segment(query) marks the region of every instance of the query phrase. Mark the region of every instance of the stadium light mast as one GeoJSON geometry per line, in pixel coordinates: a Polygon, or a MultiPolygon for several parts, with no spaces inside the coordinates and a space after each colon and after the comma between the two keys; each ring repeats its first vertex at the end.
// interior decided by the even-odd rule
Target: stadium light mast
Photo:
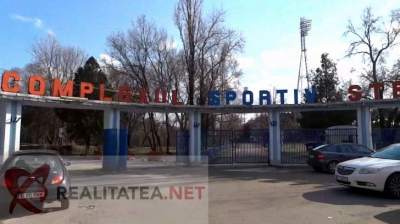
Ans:
{"type": "Polygon", "coordinates": [[[310,20],[303,17],[299,19],[301,20],[300,21],[301,51],[300,62],[298,78],[297,89],[301,92],[303,92],[303,79],[306,79],[307,84],[307,88],[310,89],[310,83],[308,71],[306,50],[306,44],[305,39],[311,29],[311,20],[310,20]],[[304,63],[305,71],[305,75],[302,75],[302,69],[304,63]]]}

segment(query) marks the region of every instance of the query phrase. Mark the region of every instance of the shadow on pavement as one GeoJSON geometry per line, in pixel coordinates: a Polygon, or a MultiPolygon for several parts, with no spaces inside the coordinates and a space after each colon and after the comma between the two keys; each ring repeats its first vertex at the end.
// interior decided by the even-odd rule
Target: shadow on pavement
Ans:
{"type": "Polygon", "coordinates": [[[315,202],[328,204],[333,205],[363,205],[375,207],[387,207],[391,205],[398,205],[400,204],[399,200],[387,198],[383,193],[369,190],[350,188],[343,186],[337,186],[339,187],[327,188],[321,190],[309,192],[303,194],[303,198],[307,200],[315,202]]]}
{"type": "Polygon", "coordinates": [[[399,210],[394,210],[378,214],[379,215],[374,216],[374,218],[378,220],[384,222],[382,223],[393,224],[398,224],[400,221],[400,210],[398,209],[399,210]]]}

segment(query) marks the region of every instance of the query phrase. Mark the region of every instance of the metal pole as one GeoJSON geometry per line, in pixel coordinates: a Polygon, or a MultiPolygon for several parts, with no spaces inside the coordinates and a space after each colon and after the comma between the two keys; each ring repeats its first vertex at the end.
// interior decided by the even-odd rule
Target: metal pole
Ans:
{"type": "Polygon", "coordinates": [[[301,51],[300,61],[299,70],[298,77],[297,90],[301,90],[299,89],[300,85],[300,82],[302,77],[301,76],[301,72],[302,58],[303,54],[301,51]]]}

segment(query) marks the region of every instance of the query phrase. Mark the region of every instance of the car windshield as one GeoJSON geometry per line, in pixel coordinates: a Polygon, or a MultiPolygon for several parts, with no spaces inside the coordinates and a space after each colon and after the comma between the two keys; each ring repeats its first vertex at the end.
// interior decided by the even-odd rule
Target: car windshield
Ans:
{"type": "Polygon", "coordinates": [[[17,168],[24,169],[28,171],[33,171],[39,167],[45,164],[47,164],[52,168],[58,168],[62,167],[60,161],[56,155],[44,154],[30,154],[28,155],[18,155],[10,157],[8,161],[6,161],[6,162],[2,168],[3,171],[12,168],[17,168]]]}
{"type": "Polygon", "coordinates": [[[393,145],[384,148],[377,152],[369,156],[372,158],[378,158],[387,159],[396,160],[400,160],[400,146],[393,146],[393,145]]]}

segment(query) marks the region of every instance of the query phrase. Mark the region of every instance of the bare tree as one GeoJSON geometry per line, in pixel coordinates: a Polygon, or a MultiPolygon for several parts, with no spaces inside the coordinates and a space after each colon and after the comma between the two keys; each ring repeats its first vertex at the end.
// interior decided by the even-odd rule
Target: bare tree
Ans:
{"type": "Polygon", "coordinates": [[[362,25],[357,29],[350,20],[345,35],[349,35],[350,34],[356,37],[355,41],[351,42],[347,52],[346,57],[350,57],[356,55],[362,55],[364,62],[371,66],[372,73],[370,74],[374,82],[379,82],[380,80],[378,69],[379,62],[384,62],[385,58],[388,54],[388,50],[396,46],[400,43],[397,39],[400,33],[400,8],[391,11],[390,19],[388,24],[382,21],[381,17],[373,16],[371,7],[367,7],[364,11],[362,17],[362,25]],[[381,39],[377,41],[376,37],[381,39]],[[380,44],[376,42],[381,42],[380,44]]]}
{"type": "MultiPolygon", "coordinates": [[[[393,78],[387,70],[384,63],[391,49],[400,44],[399,40],[400,28],[400,8],[391,11],[390,18],[388,23],[384,22],[382,18],[373,15],[371,7],[367,7],[364,11],[361,17],[362,23],[360,27],[356,28],[350,20],[345,33],[345,35],[350,35],[356,38],[355,40],[350,43],[346,56],[349,57],[357,55],[361,55],[364,63],[365,63],[371,68],[365,70],[361,77],[362,81],[364,81],[368,88],[370,83],[384,82],[386,84],[379,90],[379,98],[383,99],[386,87],[393,81],[393,78]]],[[[391,126],[394,118],[397,113],[398,109],[397,107],[389,116],[389,118],[385,118],[385,110],[379,108],[379,121],[381,127],[391,126]]]]}
{"type": "MultiPolygon", "coordinates": [[[[160,88],[167,90],[171,90],[174,83],[174,52],[170,49],[168,36],[165,31],[156,27],[154,23],[146,20],[145,16],[140,16],[132,25],[132,27],[125,33],[120,32],[112,35],[108,38],[109,55],[118,62],[116,63],[103,62],[109,67],[121,74],[128,76],[131,80],[131,84],[134,88],[140,88],[149,90],[148,99],[151,102],[154,97],[154,90],[160,88]]],[[[158,133],[157,113],[148,113],[147,116],[142,118],[142,122],[146,135],[145,139],[149,140],[152,149],[156,151],[162,151],[161,143],[161,139],[158,133]]]]}
{"type": "MultiPolygon", "coordinates": [[[[169,38],[167,33],[165,30],[161,30],[155,34],[155,39],[157,39],[157,43],[154,44],[150,53],[150,58],[151,63],[150,73],[153,81],[152,84],[152,89],[161,89],[167,92],[166,99],[169,103],[172,99],[171,90],[179,90],[179,85],[183,76],[178,62],[179,58],[176,48],[174,46],[174,40],[169,38]]],[[[166,127],[166,149],[167,153],[170,153],[170,142],[172,126],[173,124],[168,113],[165,113],[164,119],[159,117],[159,123],[164,123],[166,127]]],[[[158,95],[157,98],[161,99],[163,96],[158,95]]],[[[182,95],[181,91],[179,95],[182,95]]]]}
{"type": "MultiPolygon", "coordinates": [[[[235,57],[237,53],[241,53],[244,47],[245,41],[241,34],[234,30],[227,28],[225,24],[225,11],[221,10],[214,10],[207,16],[203,15],[203,0],[180,0],[175,8],[174,21],[180,33],[180,38],[182,42],[183,46],[184,59],[188,77],[188,86],[189,104],[194,104],[194,95],[197,87],[199,98],[196,100],[198,105],[207,105],[209,100],[208,97],[211,91],[217,89],[222,91],[231,88],[232,80],[238,80],[242,74],[238,68],[238,64],[235,57]]],[[[210,118],[209,115],[202,115],[202,127],[206,129],[210,126],[214,126],[214,122],[215,118],[210,118]]]]}
{"type": "Polygon", "coordinates": [[[195,66],[196,50],[200,36],[199,28],[202,26],[201,22],[203,0],[179,0],[178,4],[175,7],[174,21],[180,33],[180,37],[183,44],[184,57],[188,74],[188,91],[189,105],[194,105],[194,92],[196,68],[195,66]]]}
{"type": "MultiPolygon", "coordinates": [[[[181,51],[177,51],[174,62],[174,71],[172,81],[173,79],[173,88],[179,92],[179,96],[178,97],[180,102],[184,102],[189,103],[189,88],[188,84],[189,83],[184,80],[187,79],[187,70],[185,64],[184,54],[183,50],[179,50],[181,51]]],[[[181,131],[186,129],[187,128],[188,120],[188,114],[184,113],[175,113],[175,117],[172,121],[172,126],[178,126],[181,131]]]]}
{"type": "Polygon", "coordinates": [[[87,54],[82,50],[78,48],[70,46],[62,46],[54,36],[48,35],[47,37],[36,40],[32,47],[32,62],[25,67],[28,73],[44,76],[47,82],[47,92],[50,93],[53,87],[52,79],[59,78],[64,84],[68,81],[73,79],[75,73],[79,67],[83,65],[87,58],[87,54]]]}
{"type": "MultiPolygon", "coordinates": [[[[108,81],[111,87],[112,88],[108,91],[113,91],[117,92],[118,87],[121,86],[133,86],[133,82],[131,78],[126,75],[121,73],[113,68],[114,67],[109,67],[105,64],[102,69],[104,70],[107,76],[108,81]]],[[[145,115],[145,113],[127,112],[122,112],[121,115],[121,125],[122,127],[127,129],[128,131],[128,146],[131,147],[131,140],[134,134],[134,132],[136,132],[139,127],[139,123],[145,115]]],[[[139,96],[135,96],[136,98],[139,96]]],[[[109,63],[111,62],[106,62],[109,63]]]]}
{"type": "MultiPolygon", "coordinates": [[[[23,92],[27,91],[29,78],[33,75],[37,75],[44,76],[46,81],[46,94],[50,95],[52,93],[53,85],[52,79],[58,78],[65,84],[68,80],[72,80],[77,69],[84,64],[87,57],[86,53],[82,50],[78,48],[70,46],[62,46],[55,37],[49,34],[47,37],[36,40],[31,49],[32,59],[31,63],[27,64],[21,72],[22,74],[22,80],[23,92]]],[[[52,108],[24,108],[24,111],[30,115],[24,116],[24,125],[27,129],[29,133],[36,133],[28,138],[32,141],[38,143],[55,143],[58,136],[58,129],[63,126],[63,124],[54,112],[52,108]],[[48,119],[27,119],[28,116],[32,118],[37,117],[45,117],[48,119]]]]}

